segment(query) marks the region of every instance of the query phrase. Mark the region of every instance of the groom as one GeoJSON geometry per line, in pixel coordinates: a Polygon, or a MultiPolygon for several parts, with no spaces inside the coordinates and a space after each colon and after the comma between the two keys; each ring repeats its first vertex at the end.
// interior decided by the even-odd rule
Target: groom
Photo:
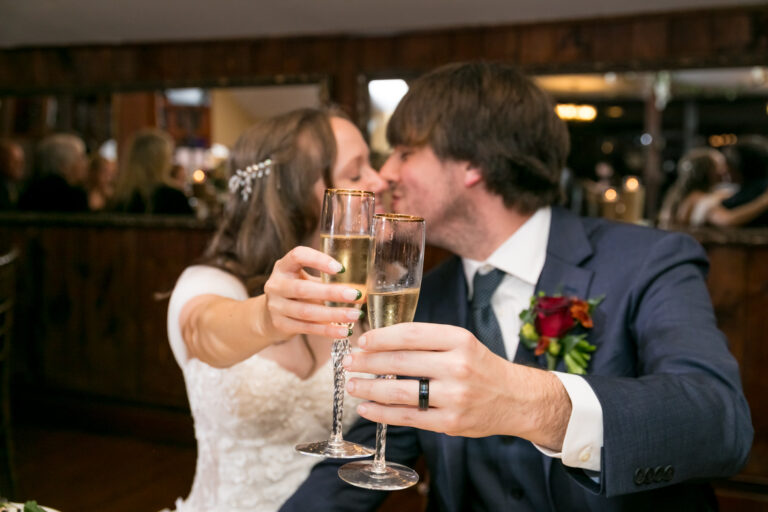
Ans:
{"type": "MultiPolygon", "coordinates": [[[[555,206],[559,179],[569,148],[568,133],[545,93],[514,68],[500,64],[473,63],[444,66],[416,80],[390,120],[387,136],[395,149],[380,174],[391,183],[395,211],[425,217],[428,242],[458,254],[424,279],[416,322],[369,331],[345,363],[349,371],[429,378],[428,410],[419,410],[419,380],[349,380],[350,394],[369,400],[357,409],[366,420],[391,424],[387,440],[387,459],[409,465],[423,453],[431,476],[429,510],[452,512],[519,510],[707,510],[717,508],[712,491],[703,481],[735,474],[746,461],[753,435],[748,407],[742,393],[737,365],[717,327],[704,280],[707,263],[702,247],[685,235],[575,216],[555,206]],[[575,365],[573,355],[566,365],[556,346],[531,349],[521,339],[521,313],[538,293],[585,300],[604,297],[580,330],[596,348],[575,365]],[[557,371],[546,371],[549,359],[557,371]]],[[[385,494],[349,486],[335,474],[342,461],[328,460],[319,463],[282,511],[375,510],[385,494]]],[[[361,419],[346,439],[373,445],[374,424],[361,419]]]]}

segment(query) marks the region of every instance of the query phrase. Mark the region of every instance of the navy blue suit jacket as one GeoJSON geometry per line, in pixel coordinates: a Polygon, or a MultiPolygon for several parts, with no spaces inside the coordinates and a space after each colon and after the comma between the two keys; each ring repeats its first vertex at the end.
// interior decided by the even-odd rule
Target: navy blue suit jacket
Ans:
{"type": "MultiPolygon", "coordinates": [[[[746,462],[753,434],[748,406],[742,392],[738,368],[716,323],[705,281],[707,261],[702,247],[687,235],[575,216],[564,210],[554,207],[545,264],[536,288],[551,294],[557,291],[583,298],[606,296],[594,313],[589,340],[597,346],[586,376],[603,409],[604,439],[598,485],[581,470],[565,467],[559,460],[543,456],[529,442],[513,437],[498,447],[512,446],[508,490],[513,500],[498,496],[497,503],[519,503],[503,510],[707,510],[714,502],[705,480],[732,475],[746,462]]],[[[430,470],[430,510],[457,512],[471,509],[467,480],[466,439],[404,427],[389,427],[386,458],[410,465],[422,453],[430,470]]],[[[345,461],[325,460],[315,467],[307,480],[281,510],[288,511],[374,510],[385,494],[352,487],[336,477],[337,467],[345,461]]],[[[424,278],[416,321],[467,326],[466,284],[459,258],[451,259],[424,278]]],[[[346,438],[372,446],[375,438],[375,425],[361,419],[346,438]]]]}

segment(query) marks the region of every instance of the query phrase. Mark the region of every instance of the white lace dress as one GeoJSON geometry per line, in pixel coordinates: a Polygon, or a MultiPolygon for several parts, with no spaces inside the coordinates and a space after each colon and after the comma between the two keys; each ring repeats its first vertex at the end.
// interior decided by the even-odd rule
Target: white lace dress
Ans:
{"type": "MultiPolygon", "coordinates": [[[[329,361],[305,381],[271,360],[256,355],[229,368],[216,369],[196,359],[188,359],[178,323],[179,314],[184,304],[194,296],[211,293],[240,300],[248,298],[244,286],[232,275],[215,268],[204,266],[191,266],[179,278],[170,300],[168,316],[169,340],[176,359],[183,371],[194,424],[198,450],[195,478],[190,494],[185,500],[178,499],[175,505],[178,512],[226,511],[231,512],[274,512],[288,498],[303,481],[318,459],[294,452],[294,444],[325,439],[330,434],[333,379],[332,365],[329,361]]],[[[354,407],[360,402],[346,395],[344,421],[345,431],[357,418],[354,407]]]]}

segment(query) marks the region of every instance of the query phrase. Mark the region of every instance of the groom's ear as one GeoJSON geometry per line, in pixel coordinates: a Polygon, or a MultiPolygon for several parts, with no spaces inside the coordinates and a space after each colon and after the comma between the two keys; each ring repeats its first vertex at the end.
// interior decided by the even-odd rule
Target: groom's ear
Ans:
{"type": "Polygon", "coordinates": [[[468,162],[467,161],[466,165],[464,177],[464,183],[465,187],[470,188],[483,181],[483,176],[480,168],[468,162]]]}

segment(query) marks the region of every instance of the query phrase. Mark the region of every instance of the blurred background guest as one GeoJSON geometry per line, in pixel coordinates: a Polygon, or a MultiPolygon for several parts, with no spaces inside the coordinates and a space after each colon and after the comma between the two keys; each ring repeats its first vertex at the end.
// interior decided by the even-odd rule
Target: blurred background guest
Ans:
{"type": "Polygon", "coordinates": [[[84,185],[87,169],[85,145],[80,137],[70,134],[61,133],[48,136],[40,142],[36,154],[36,161],[34,177],[19,199],[18,208],[22,210],[60,212],[88,212],[87,194],[84,185]]]}
{"type": "Polygon", "coordinates": [[[100,155],[96,154],[90,160],[88,170],[88,177],[87,184],[89,209],[92,211],[100,211],[104,209],[114,193],[115,167],[114,162],[100,155]]]}
{"type": "Polygon", "coordinates": [[[728,202],[737,188],[728,181],[729,172],[724,155],[718,150],[703,147],[691,150],[682,157],[678,165],[678,178],[666,195],[659,217],[659,227],[712,225],[717,226],[740,226],[750,224],[768,211],[768,195],[763,188],[750,195],[750,199],[727,209],[723,203],[728,202]]]}
{"type": "Polygon", "coordinates": [[[699,226],[707,223],[709,212],[723,200],[733,194],[733,189],[719,186],[723,183],[723,177],[727,172],[725,157],[716,149],[703,147],[692,149],[680,159],[677,167],[678,173],[677,179],[668,191],[663,202],[659,217],[659,226],[668,227],[672,225],[688,225],[699,226]]]}
{"type": "MultiPolygon", "coordinates": [[[[737,144],[727,147],[724,151],[730,171],[734,177],[734,181],[740,184],[738,192],[724,200],[721,204],[727,209],[733,209],[751,202],[761,195],[765,193],[768,188],[768,141],[765,137],[753,135],[742,137],[737,144]]],[[[745,226],[756,227],[763,227],[768,226],[768,212],[764,212],[747,222],[745,226]]]]}
{"type": "Polygon", "coordinates": [[[184,192],[187,188],[187,175],[186,170],[184,166],[180,164],[173,164],[169,173],[170,177],[170,185],[175,187],[184,192]]]}
{"type": "Polygon", "coordinates": [[[124,160],[117,178],[113,200],[114,210],[129,213],[174,214],[192,215],[194,213],[187,196],[177,188],[170,185],[171,180],[170,175],[174,145],[170,136],[164,131],[157,129],[145,129],[136,133],[130,143],[124,160]]]}
{"type": "Polygon", "coordinates": [[[24,153],[20,145],[10,140],[4,139],[0,139],[0,211],[14,209],[18,198],[18,189],[24,174],[24,153]]]}

